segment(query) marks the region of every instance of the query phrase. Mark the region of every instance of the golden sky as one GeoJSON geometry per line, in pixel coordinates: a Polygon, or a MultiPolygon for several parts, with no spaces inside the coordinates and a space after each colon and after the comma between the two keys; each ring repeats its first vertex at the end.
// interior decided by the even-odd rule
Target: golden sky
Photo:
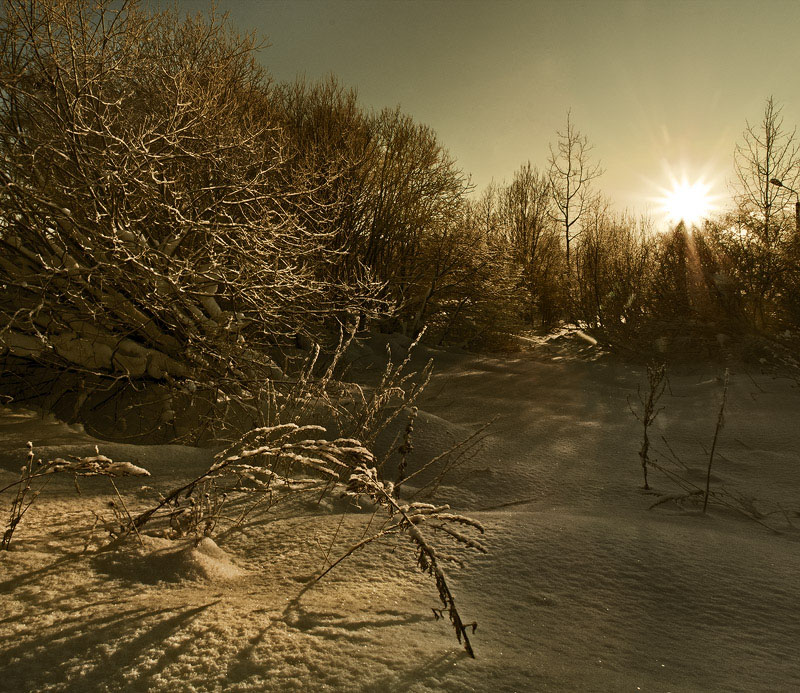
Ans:
{"type": "MultiPolygon", "coordinates": [[[[787,127],[800,122],[800,0],[648,0],[518,1],[492,0],[218,0],[218,9],[229,12],[235,26],[265,35],[271,45],[260,57],[277,79],[290,79],[301,73],[314,80],[334,72],[345,85],[356,88],[365,107],[399,106],[417,120],[431,126],[479,189],[491,181],[508,179],[523,161],[545,166],[549,144],[571,108],[574,123],[594,143],[594,152],[606,172],[596,183],[620,209],[654,209],[660,188],[670,188],[669,175],[692,182],[703,177],[714,195],[727,195],[734,147],[748,121],[757,123],[770,94],[782,105],[787,127]]],[[[193,11],[211,6],[203,0],[178,0],[180,10],[193,11]]]]}

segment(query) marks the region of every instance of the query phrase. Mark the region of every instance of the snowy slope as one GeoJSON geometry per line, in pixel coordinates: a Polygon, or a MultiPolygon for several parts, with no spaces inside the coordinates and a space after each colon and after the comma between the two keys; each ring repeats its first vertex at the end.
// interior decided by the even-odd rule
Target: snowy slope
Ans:
{"type": "MultiPolygon", "coordinates": [[[[339,514],[309,505],[292,514],[256,518],[242,529],[197,546],[150,539],[115,553],[83,553],[94,510],[101,511],[111,496],[102,479],[83,484],[80,497],[69,482],[56,479],[18,529],[19,550],[0,556],[0,690],[223,691],[788,691],[800,689],[800,668],[795,651],[800,638],[800,553],[794,524],[800,524],[800,430],[796,424],[800,395],[795,382],[732,368],[728,407],[712,479],[713,488],[727,489],[776,533],[730,508],[714,506],[705,517],[692,506],[668,502],[648,511],[661,494],[677,488],[652,472],[653,495],[642,491],[638,456],[641,429],[629,410],[642,372],[609,357],[591,360],[539,349],[509,359],[439,353],[436,374],[421,403],[411,468],[498,416],[481,450],[445,480],[440,495],[485,525],[490,551],[448,571],[462,617],[480,624],[472,639],[478,659],[470,660],[458,646],[447,623],[432,618],[438,600],[430,579],[416,571],[408,542],[369,545],[315,585],[308,579],[362,535],[368,513],[339,514]]],[[[700,365],[672,375],[654,435],[657,459],[669,459],[661,434],[685,466],[684,477],[702,484],[722,387],[717,367],[700,365]]],[[[93,442],[78,429],[6,409],[0,422],[0,486],[12,480],[29,440],[49,454],[92,450],[93,442]]],[[[154,485],[167,488],[208,464],[209,452],[174,446],[136,448],[100,443],[101,453],[148,467],[154,485]]],[[[137,492],[141,479],[119,482],[131,508],[144,502],[137,492]]]]}

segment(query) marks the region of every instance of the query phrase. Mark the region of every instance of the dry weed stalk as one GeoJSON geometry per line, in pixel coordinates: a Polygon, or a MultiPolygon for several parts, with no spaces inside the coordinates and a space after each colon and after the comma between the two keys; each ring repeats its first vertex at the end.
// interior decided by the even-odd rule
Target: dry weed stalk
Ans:
{"type": "Polygon", "coordinates": [[[434,497],[447,476],[454,470],[473,457],[479,450],[481,445],[488,435],[488,430],[496,421],[498,417],[494,417],[493,419],[483,424],[474,432],[433,458],[407,477],[404,481],[408,481],[423,471],[436,465],[442,466],[431,483],[423,487],[418,491],[426,490],[426,496],[430,498],[434,497]]]}
{"type": "Polygon", "coordinates": [[[649,429],[662,409],[657,409],[657,405],[666,387],[666,364],[651,364],[647,366],[648,390],[647,398],[643,398],[640,387],[637,392],[642,408],[641,416],[629,405],[630,409],[636,419],[642,423],[643,431],[642,444],[639,453],[642,468],[645,490],[649,490],[648,477],[648,464],[652,464],[649,458],[650,441],[649,436],[649,429]]]}
{"type": "Polygon", "coordinates": [[[379,384],[366,394],[364,388],[356,385],[353,392],[354,404],[345,412],[346,416],[340,423],[347,434],[360,440],[367,446],[372,446],[379,434],[387,428],[405,409],[412,407],[427,385],[430,380],[433,364],[431,358],[420,371],[408,370],[413,354],[425,332],[424,328],[418,336],[409,346],[403,360],[397,366],[393,363],[389,346],[387,344],[387,364],[379,384]]]}
{"type": "MultiPolygon", "coordinates": [[[[778,529],[763,520],[764,514],[756,510],[752,499],[747,499],[733,490],[722,488],[718,490],[709,490],[708,496],[710,501],[741,514],[748,519],[775,533],[780,533],[778,529]]],[[[667,494],[659,496],[655,502],[650,505],[649,510],[669,502],[674,502],[681,506],[684,501],[695,501],[705,497],[706,492],[704,488],[695,484],[688,480],[682,475],[652,461],[651,466],[661,472],[684,491],[681,493],[667,494]]],[[[783,513],[782,509],[778,505],[778,512],[783,513]]]]}
{"type": "Polygon", "coordinates": [[[412,343],[401,363],[396,366],[389,360],[381,380],[368,397],[357,384],[349,390],[333,377],[336,369],[357,331],[357,321],[351,321],[349,328],[341,330],[339,341],[320,376],[315,374],[322,350],[316,344],[296,378],[278,383],[269,380],[266,388],[252,399],[261,402],[261,418],[266,424],[247,432],[233,444],[218,454],[210,468],[193,480],[161,496],[153,507],[138,515],[122,534],[140,528],[155,518],[168,519],[173,535],[213,531],[223,519],[230,520],[229,527],[239,526],[254,509],[287,500],[297,493],[314,492],[320,501],[360,463],[375,464],[363,436],[372,444],[377,435],[418,397],[429,380],[431,368],[430,361],[420,373],[409,369],[412,353],[419,340],[412,343]],[[300,425],[319,416],[334,419],[339,438],[327,439],[328,428],[318,425],[300,425]],[[239,502],[239,515],[234,519],[222,517],[222,505],[239,502]]]}
{"type": "Polygon", "coordinates": [[[467,631],[476,632],[477,622],[464,624],[459,613],[445,573],[441,566],[440,560],[462,563],[457,556],[433,545],[421,528],[425,527],[447,537],[457,545],[474,549],[482,553],[488,553],[482,542],[463,533],[457,527],[471,527],[483,534],[485,530],[480,523],[466,516],[450,513],[447,505],[437,506],[427,503],[401,504],[394,496],[393,483],[381,481],[375,468],[360,464],[350,476],[345,494],[356,499],[366,496],[385,509],[393,522],[382,530],[352,546],[346,553],[321,573],[315,581],[319,580],[345,559],[359,549],[376,540],[391,535],[406,533],[411,539],[417,550],[417,564],[423,572],[433,575],[443,609],[432,609],[436,618],[442,618],[445,609],[459,641],[471,657],[475,657],[467,631]]]}
{"type": "Polygon", "coordinates": [[[0,550],[9,550],[14,532],[25,514],[36,501],[50,476],[57,473],[72,473],[77,481],[77,477],[107,476],[124,509],[124,503],[112,478],[122,476],[150,476],[148,471],[129,462],[116,462],[101,454],[96,446],[96,455],[81,457],[73,456],[68,459],[58,458],[45,462],[40,459],[35,460],[32,442],[29,441],[27,459],[21,470],[20,479],[0,489],[0,494],[16,486],[16,493],[12,504],[9,521],[0,544],[0,550]],[[43,479],[44,483],[33,491],[33,482],[37,479],[43,479]]]}
{"type": "Polygon", "coordinates": [[[221,518],[222,503],[232,496],[246,497],[253,492],[258,497],[240,515],[234,524],[240,524],[244,517],[267,497],[272,501],[272,495],[308,491],[327,493],[342,480],[348,480],[343,495],[357,501],[365,496],[389,513],[390,524],[352,547],[318,576],[317,581],[355,551],[382,537],[405,533],[411,538],[418,550],[417,565],[434,578],[443,608],[432,610],[438,619],[446,610],[458,638],[470,656],[474,655],[467,631],[476,629],[477,623],[465,624],[461,618],[441,564],[444,559],[461,565],[461,558],[442,547],[433,545],[421,528],[425,527],[454,544],[487,553],[484,543],[462,532],[458,527],[470,527],[484,533],[481,523],[470,518],[449,512],[449,506],[418,503],[401,504],[394,496],[394,484],[379,480],[374,457],[359,441],[343,437],[332,441],[318,437],[326,432],[322,426],[300,426],[290,423],[254,430],[245,435],[237,444],[219,453],[211,467],[199,477],[161,497],[157,504],[129,521],[109,547],[116,545],[129,534],[158,519],[168,520],[172,536],[201,532],[208,534],[215,530],[221,518]],[[293,472],[300,468],[315,476],[294,478],[293,472]]]}
{"type": "Polygon", "coordinates": [[[10,550],[11,541],[14,531],[27,510],[34,502],[38,494],[36,491],[26,505],[25,500],[31,489],[31,483],[33,478],[34,456],[32,443],[28,441],[28,454],[26,462],[21,469],[21,478],[17,485],[17,491],[11,507],[10,516],[6,530],[0,543],[0,549],[5,550],[10,550]]]}
{"type": "Polygon", "coordinates": [[[779,533],[778,529],[764,521],[768,516],[778,514],[782,515],[790,527],[792,524],[785,510],[778,504],[775,510],[765,513],[758,509],[753,498],[723,486],[716,490],[711,491],[711,477],[713,463],[716,455],[719,436],[724,426],[724,413],[726,408],[730,377],[727,368],[724,375],[722,396],[717,416],[714,434],[706,468],[705,483],[701,487],[688,479],[687,474],[691,471],[689,466],[681,460],[662,435],[662,439],[670,454],[665,456],[665,464],[658,464],[650,459],[649,465],[656,469],[681,488],[682,492],[661,495],[649,506],[649,510],[669,502],[674,502],[681,507],[686,502],[699,505],[699,498],[703,499],[702,512],[706,513],[710,502],[735,511],[743,516],[773,532],[779,533]],[[676,469],[667,468],[666,463],[672,464],[676,469]]]}
{"type": "Polygon", "coordinates": [[[243,498],[256,494],[256,499],[239,516],[235,524],[240,524],[253,509],[276,492],[289,492],[321,488],[330,480],[334,480],[360,462],[373,460],[372,454],[356,440],[343,438],[333,439],[303,437],[312,435],[319,436],[326,432],[322,426],[289,423],[255,429],[247,434],[236,444],[217,454],[214,463],[201,475],[161,497],[155,505],[132,519],[118,540],[156,519],[168,520],[172,534],[181,536],[201,531],[205,534],[212,532],[220,522],[223,503],[234,495],[243,498]],[[299,468],[317,477],[295,479],[293,475],[299,468]]]}
{"type": "MultiPolygon", "coordinates": [[[[483,527],[473,519],[450,512],[449,506],[415,502],[401,504],[394,494],[394,484],[379,480],[375,459],[369,449],[352,437],[327,438],[327,429],[318,425],[304,425],[292,421],[254,428],[216,456],[209,468],[194,479],[160,496],[153,506],[133,517],[115,485],[116,500],[108,502],[114,519],[108,523],[95,514],[95,527],[101,520],[113,538],[103,549],[117,548],[129,535],[159,523],[161,534],[174,538],[194,534],[207,536],[218,531],[223,523],[228,528],[238,526],[257,507],[272,504],[310,491],[322,497],[337,488],[354,501],[365,497],[388,512],[389,520],[385,528],[358,543],[324,571],[320,577],[358,549],[379,538],[397,534],[408,534],[417,549],[416,565],[433,577],[443,606],[432,610],[438,620],[446,611],[459,641],[474,658],[468,632],[476,629],[477,623],[463,623],[441,563],[446,560],[462,566],[461,557],[447,547],[470,548],[486,554],[484,543],[462,531],[466,527],[484,533],[483,527]],[[238,516],[229,516],[223,512],[239,501],[238,516]],[[431,533],[442,540],[434,544],[429,537],[431,533]]],[[[351,410],[341,405],[342,421],[371,440],[411,404],[423,389],[430,375],[430,362],[421,373],[409,372],[410,352],[398,366],[389,363],[378,386],[367,397],[360,388],[361,400],[350,401],[351,410]]],[[[317,404],[340,405],[330,394],[335,366],[356,332],[351,330],[343,336],[322,378],[313,375],[320,348],[315,348],[299,378],[283,394],[277,393],[274,381],[265,400],[269,405],[266,418],[308,420],[317,404]]],[[[58,471],[70,471],[77,475],[149,474],[129,463],[116,463],[102,455],[34,464],[32,449],[20,480],[6,487],[19,486],[12,523],[3,543],[10,543],[11,533],[34,499],[24,503],[33,479],[58,471]]],[[[438,461],[444,461],[446,472],[480,439],[485,427],[408,476],[404,465],[412,449],[413,424],[419,410],[412,406],[401,447],[401,479],[409,479],[438,461]]]]}
{"type": "Polygon", "coordinates": [[[710,490],[711,472],[716,448],[719,435],[724,423],[724,414],[727,398],[729,382],[729,372],[727,368],[725,371],[722,398],[718,415],[710,454],[707,469],[706,482],[703,509],[704,514],[707,508],[710,490]]]}
{"type": "Polygon", "coordinates": [[[397,479],[399,484],[406,478],[407,460],[408,456],[413,450],[413,440],[414,423],[418,413],[418,407],[414,406],[411,409],[407,423],[403,433],[403,442],[396,451],[402,456],[398,468],[397,479]]]}

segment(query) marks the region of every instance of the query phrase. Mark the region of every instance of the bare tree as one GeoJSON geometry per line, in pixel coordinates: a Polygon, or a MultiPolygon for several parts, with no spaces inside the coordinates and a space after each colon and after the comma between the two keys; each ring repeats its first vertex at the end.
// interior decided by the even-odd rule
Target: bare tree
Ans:
{"type": "Polygon", "coordinates": [[[482,346],[503,347],[509,344],[510,335],[520,329],[522,315],[530,304],[529,294],[525,288],[519,263],[515,261],[500,228],[500,222],[491,199],[496,196],[493,191],[465,204],[462,216],[452,227],[437,253],[430,256],[431,275],[441,277],[437,283],[436,304],[429,309],[430,335],[441,343],[447,342],[470,347],[482,346]],[[441,259],[447,259],[450,264],[444,265],[441,259]]]}
{"type": "Polygon", "coordinates": [[[564,234],[567,270],[570,270],[571,243],[581,232],[576,225],[581,219],[591,202],[590,182],[604,173],[599,164],[592,163],[590,156],[592,147],[587,138],[576,129],[571,119],[571,114],[568,110],[565,130],[557,132],[558,141],[554,149],[551,144],[549,159],[549,177],[555,209],[553,217],[562,228],[564,234]]]}
{"type": "Polygon", "coordinates": [[[270,116],[271,82],[255,60],[256,41],[231,30],[223,20],[198,16],[179,21],[173,13],[149,13],[135,1],[2,0],[0,7],[0,177],[2,205],[0,216],[0,348],[8,355],[79,374],[129,382],[147,380],[184,392],[204,392],[211,407],[256,393],[276,372],[269,353],[300,331],[319,333],[354,313],[372,310],[375,287],[329,281],[339,255],[329,248],[325,220],[332,206],[302,192],[327,186],[327,179],[292,177],[287,167],[286,138],[270,116]]]}
{"type": "Polygon", "coordinates": [[[757,126],[748,123],[743,135],[743,141],[736,146],[734,160],[736,175],[736,199],[740,212],[750,217],[754,230],[765,244],[772,245],[790,220],[786,210],[792,201],[790,189],[796,189],[800,175],[800,144],[796,136],[796,128],[789,131],[783,127],[782,109],[770,96],[766,103],[762,120],[757,126]],[[782,185],[773,184],[773,180],[781,181],[782,185]]]}
{"type": "Polygon", "coordinates": [[[515,172],[512,182],[503,189],[501,199],[501,213],[509,243],[517,259],[528,273],[532,270],[541,239],[550,226],[552,214],[552,201],[551,186],[548,176],[540,172],[528,162],[515,172]]]}
{"type": "Polygon", "coordinates": [[[474,223],[484,239],[494,241],[498,240],[501,230],[501,188],[493,180],[474,202],[471,211],[474,218],[474,223]]]}
{"type": "MultiPolygon", "coordinates": [[[[539,171],[528,162],[515,172],[512,182],[500,191],[500,216],[505,237],[512,257],[519,267],[524,287],[529,293],[534,303],[538,305],[540,317],[553,315],[557,309],[551,304],[553,297],[561,295],[557,285],[563,281],[561,253],[558,240],[558,231],[552,219],[553,213],[552,187],[548,175],[539,171]]],[[[532,319],[534,315],[528,314],[527,319],[532,319]]]]}
{"type": "Polygon", "coordinates": [[[753,321],[760,329],[772,320],[770,306],[781,292],[780,280],[787,271],[790,254],[793,223],[791,189],[796,189],[800,180],[800,146],[795,129],[789,130],[784,127],[780,109],[771,96],[766,103],[763,116],[758,126],[748,123],[741,142],[736,147],[734,159],[736,175],[735,188],[736,210],[726,225],[734,231],[720,236],[733,260],[738,280],[746,292],[753,321]]]}
{"type": "Polygon", "coordinates": [[[372,200],[371,189],[380,146],[376,118],[359,106],[356,90],[344,88],[335,77],[331,76],[321,82],[311,83],[302,78],[275,87],[272,106],[287,143],[288,167],[295,188],[306,193],[292,197],[292,204],[300,215],[309,206],[329,209],[329,214],[311,219],[319,232],[329,235],[327,245],[341,255],[336,266],[337,276],[345,282],[361,273],[362,243],[369,222],[372,200]]]}
{"type": "Polygon", "coordinates": [[[387,284],[387,294],[399,310],[399,328],[404,331],[419,325],[419,316],[425,313],[432,288],[430,269],[438,263],[434,276],[450,264],[450,259],[438,264],[449,252],[445,246],[447,239],[455,239],[450,230],[461,218],[466,193],[471,189],[470,183],[429,127],[417,123],[396,109],[385,109],[375,119],[378,143],[366,182],[367,198],[359,224],[360,234],[357,257],[387,284]],[[429,252],[438,253],[437,259],[431,258],[429,252]]]}
{"type": "Polygon", "coordinates": [[[646,218],[636,219],[628,215],[615,215],[610,211],[608,202],[599,197],[587,213],[585,229],[575,250],[575,267],[576,289],[572,304],[579,318],[591,327],[601,328],[606,339],[613,340],[636,330],[649,312],[649,302],[657,237],[653,232],[646,218]]]}

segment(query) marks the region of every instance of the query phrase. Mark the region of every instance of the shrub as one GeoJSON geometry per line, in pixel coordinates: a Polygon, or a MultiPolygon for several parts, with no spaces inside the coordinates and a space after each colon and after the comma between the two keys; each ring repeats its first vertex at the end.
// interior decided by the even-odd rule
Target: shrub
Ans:
{"type": "MultiPolygon", "coordinates": [[[[159,383],[164,393],[195,393],[212,416],[234,399],[242,400],[277,374],[274,352],[301,332],[318,339],[354,316],[377,316],[379,287],[363,276],[331,280],[338,255],[330,246],[322,220],[330,213],[328,204],[302,191],[326,185],[317,177],[289,176],[284,135],[271,115],[272,87],[255,60],[256,43],[215,18],[193,17],[180,22],[173,13],[147,13],[136,3],[5,0],[0,21],[0,142],[3,217],[0,221],[1,347],[12,356],[111,383],[121,381],[159,383]]],[[[162,412],[176,411],[168,402],[162,412]]]]}

